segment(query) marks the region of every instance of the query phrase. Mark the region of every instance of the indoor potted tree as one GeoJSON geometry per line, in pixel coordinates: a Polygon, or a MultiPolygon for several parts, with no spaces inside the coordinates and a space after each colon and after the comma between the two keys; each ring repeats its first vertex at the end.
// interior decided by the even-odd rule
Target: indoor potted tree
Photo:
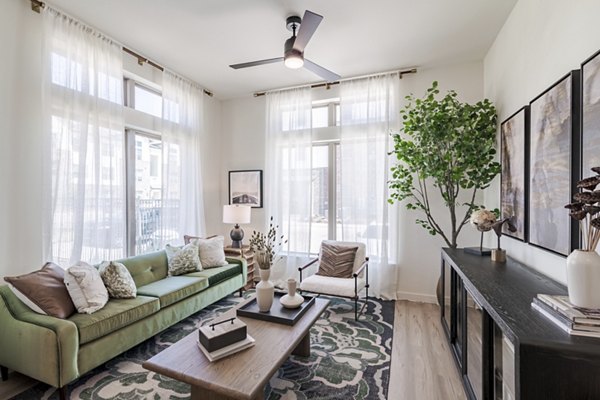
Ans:
{"type": "Polygon", "coordinates": [[[488,187],[493,178],[500,172],[500,164],[495,161],[495,151],[497,124],[496,111],[492,103],[487,99],[471,104],[460,102],[456,92],[450,90],[442,99],[436,99],[439,92],[437,81],[430,86],[424,98],[416,98],[412,94],[406,97],[408,103],[402,111],[403,125],[401,132],[394,134],[394,153],[398,163],[391,168],[392,178],[389,183],[390,193],[389,203],[406,200],[406,207],[410,210],[420,211],[425,218],[419,218],[415,221],[433,235],[440,235],[448,247],[456,249],[458,237],[462,229],[469,221],[472,211],[483,207],[476,205],[476,196],[478,192],[488,187]],[[450,222],[450,227],[444,227],[431,208],[431,196],[441,196],[446,206],[450,222]]]}

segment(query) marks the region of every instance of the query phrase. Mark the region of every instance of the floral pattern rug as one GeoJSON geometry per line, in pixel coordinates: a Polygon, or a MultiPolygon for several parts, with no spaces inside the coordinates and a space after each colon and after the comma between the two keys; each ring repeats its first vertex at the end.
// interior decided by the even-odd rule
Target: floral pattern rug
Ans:
{"type": "MultiPolygon", "coordinates": [[[[354,320],[354,302],[344,299],[330,298],[331,303],[311,330],[311,356],[307,358],[291,356],[270,380],[265,392],[265,399],[273,400],[336,399],[354,400],[365,399],[387,399],[389,379],[394,311],[394,303],[390,301],[370,300],[365,313],[358,322],[354,320]]],[[[242,299],[232,295],[206,308],[86,374],[68,387],[71,399],[125,400],[150,399],[188,399],[190,391],[189,385],[146,370],[141,366],[142,362],[176,342],[238,303],[242,299]]],[[[54,388],[41,383],[12,399],[58,399],[58,394],[54,388]]]]}

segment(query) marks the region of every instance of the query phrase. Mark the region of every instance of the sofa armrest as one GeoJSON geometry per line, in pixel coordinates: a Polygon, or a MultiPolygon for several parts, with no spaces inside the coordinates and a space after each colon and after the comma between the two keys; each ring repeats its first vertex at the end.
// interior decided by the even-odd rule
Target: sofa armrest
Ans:
{"type": "Polygon", "coordinates": [[[247,263],[246,259],[239,257],[226,257],[226,261],[232,264],[241,264],[242,266],[242,273],[244,284],[245,286],[246,282],[246,279],[248,271],[247,263]]]}
{"type": "Polygon", "coordinates": [[[0,365],[9,368],[56,387],[62,387],[79,376],[77,361],[79,342],[77,327],[73,322],[33,312],[18,300],[6,286],[0,286],[0,365]]]}

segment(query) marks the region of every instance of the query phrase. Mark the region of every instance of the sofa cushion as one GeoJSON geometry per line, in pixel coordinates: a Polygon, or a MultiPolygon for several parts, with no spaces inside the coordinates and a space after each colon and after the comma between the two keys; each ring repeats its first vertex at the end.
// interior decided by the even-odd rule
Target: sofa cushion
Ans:
{"type": "Polygon", "coordinates": [[[109,295],[100,274],[96,268],[82,261],[80,261],[65,271],[64,282],[75,306],[78,312],[90,314],[104,307],[109,299],[109,295]]]}
{"type": "Polygon", "coordinates": [[[143,286],[156,281],[166,278],[168,265],[167,258],[165,250],[127,258],[115,261],[123,264],[129,271],[137,287],[143,286]]]}
{"type": "Polygon", "coordinates": [[[158,299],[154,297],[138,296],[133,299],[112,299],[101,309],[92,314],[76,314],[68,318],[78,327],[80,345],[84,344],[106,335],[154,313],[160,309],[160,303],[158,299]]]}
{"type": "Polygon", "coordinates": [[[235,276],[242,274],[243,270],[241,264],[230,264],[220,267],[216,267],[197,272],[184,275],[187,277],[202,277],[208,279],[208,285],[212,286],[235,276]]]}
{"type": "Polygon", "coordinates": [[[208,278],[202,277],[194,277],[185,275],[187,276],[172,276],[149,284],[138,288],[138,295],[151,296],[159,299],[161,308],[168,306],[205,289],[209,286],[208,278]]]}
{"type": "Polygon", "coordinates": [[[128,269],[121,263],[113,261],[104,261],[99,268],[99,272],[102,279],[111,298],[121,299],[136,298],[136,285],[128,269]]]}
{"type": "Polygon", "coordinates": [[[10,287],[14,292],[16,289],[15,295],[18,297],[34,311],[39,313],[40,311],[45,314],[64,319],[73,314],[76,310],[68,291],[64,283],[64,270],[59,266],[48,261],[40,270],[14,277],[4,277],[5,281],[12,285],[10,287]]]}

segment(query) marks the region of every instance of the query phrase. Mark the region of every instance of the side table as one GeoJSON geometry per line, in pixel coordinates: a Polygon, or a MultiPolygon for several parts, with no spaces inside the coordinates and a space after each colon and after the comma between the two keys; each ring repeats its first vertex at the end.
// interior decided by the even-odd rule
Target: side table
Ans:
{"type": "Polygon", "coordinates": [[[243,245],[242,249],[238,248],[234,248],[230,246],[225,246],[224,249],[225,255],[229,257],[242,258],[246,260],[247,264],[247,282],[244,288],[245,291],[254,287],[254,275],[255,267],[256,263],[254,257],[254,251],[247,245],[243,245]]]}

